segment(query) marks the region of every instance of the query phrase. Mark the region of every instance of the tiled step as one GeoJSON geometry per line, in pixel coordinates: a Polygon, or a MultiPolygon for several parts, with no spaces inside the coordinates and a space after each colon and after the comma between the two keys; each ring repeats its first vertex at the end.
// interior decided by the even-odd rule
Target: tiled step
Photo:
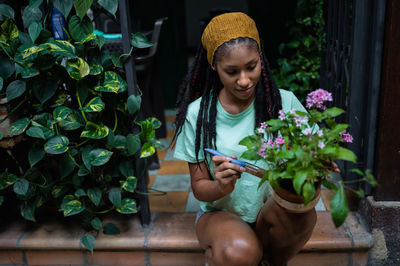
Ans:
{"type": "MultiPolygon", "coordinates": [[[[118,225],[122,234],[114,236],[105,235],[101,232],[96,238],[96,247],[93,254],[82,249],[79,240],[83,232],[80,228],[67,224],[49,223],[37,228],[29,228],[23,223],[13,223],[4,228],[0,229],[0,265],[204,265],[204,255],[198,244],[195,234],[194,226],[195,214],[191,213],[152,213],[152,224],[145,228],[141,226],[138,217],[134,216],[128,218],[108,219],[118,225]]],[[[373,246],[373,237],[361,226],[356,213],[351,213],[343,226],[337,229],[333,227],[329,212],[318,212],[318,219],[316,227],[310,240],[305,246],[302,252],[290,261],[288,265],[365,265],[367,261],[368,251],[373,246]]]]}

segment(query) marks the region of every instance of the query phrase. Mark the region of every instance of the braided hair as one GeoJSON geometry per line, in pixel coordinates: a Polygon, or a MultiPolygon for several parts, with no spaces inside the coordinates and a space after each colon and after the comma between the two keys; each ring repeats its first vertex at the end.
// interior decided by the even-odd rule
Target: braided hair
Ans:
{"type": "MultiPolygon", "coordinates": [[[[173,144],[181,132],[185,121],[189,104],[202,96],[196,124],[195,151],[197,163],[199,162],[198,157],[202,141],[204,147],[208,147],[216,149],[216,127],[217,103],[218,95],[223,86],[216,71],[213,70],[207,60],[206,50],[200,45],[194,61],[182,83],[178,95],[177,102],[178,112],[174,124],[176,129],[171,143],[173,144]]],[[[261,66],[261,73],[260,80],[256,86],[255,103],[255,127],[262,122],[273,118],[277,118],[279,110],[282,109],[280,93],[272,76],[268,61],[263,51],[263,46],[261,42],[260,56],[261,66]]],[[[249,47],[258,47],[257,43],[252,39],[243,37],[239,37],[222,44],[215,53],[214,62],[220,58],[225,54],[234,46],[238,44],[243,44],[249,47]]]]}

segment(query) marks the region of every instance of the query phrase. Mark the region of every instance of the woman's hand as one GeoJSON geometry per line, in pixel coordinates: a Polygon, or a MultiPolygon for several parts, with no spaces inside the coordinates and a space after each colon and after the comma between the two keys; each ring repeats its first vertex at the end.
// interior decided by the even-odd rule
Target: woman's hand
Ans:
{"type": "MultiPolygon", "coordinates": [[[[231,158],[223,156],[213,156],[211,160],[215,163],[214,174],[216,180],[219,184],[219,188],[224,195],[230,194],[234,189],[237,179],[241,177],[241,173],[245,171],[245,169],[238,165],[231,163],[231,158]]],[[[237,157],[233,154],[232,158],[237,159],[237,157]]]]}

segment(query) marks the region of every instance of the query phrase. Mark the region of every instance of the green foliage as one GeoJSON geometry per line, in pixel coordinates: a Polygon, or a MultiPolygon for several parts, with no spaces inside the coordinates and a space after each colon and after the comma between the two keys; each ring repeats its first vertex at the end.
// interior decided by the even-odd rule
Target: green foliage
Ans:
{"type": "Polygon", "coordinates": [[[302,102],[308,92],[314,88],[319,88],[320,76],[319,72],[321,61],[322,50],[325,40],[323,10],[324,0],[299,0],[297,3],[295,21],[291,21],[288,26],[291,41],[287,43],[282,43],[279,48],[282,57],[277,60],[278,66],[276,69],[272,69],[273,74],[278,87],[284,89],[293,91],[302,102]]]}
{"type": "MultiPolygon", "coordinates": [[[[6,97],[12,114],[18,116],[11,125],[7,136],[0,135],[0,139],[4,137],[21,136],[26,149],[17,172],[12,171],[0,173],[0,204],[7,204],[5,191],[16,194],[21,214],[26,220],[35,221],[35,210],[50,203],[66,216],[78,216],[82,218],[82,224],[90,231],[103,231],[108,234],[118,234],[120,230],[110,223],[103,225],[101,219],[102,215],[111,212],[130,214],[137,212],[136,199],[136,191],[137,179],[134,172],[135,158],[150,156],[160,144],[155,138],[155,129],[160,126],[160,121],[154,118],[141,119],[139,115],[141,100],[140,94],[128,96],[127,85],[120,58],[103,49],[104,37],[93,34],[93,22],[86,14],[89,9],[101,10],[114,18],[118,8],[118,0],[56,0],[50,1],[30,0],[28,5],[23,8],[22,19],[23,25],[20,29],[14,20],[16,12],[7,4],[0,4],[0,98],[6,97]],[[54,6],[66,17],[65,31],[67,40],[56,40],[52,37],[49,19],[54,6]],[[138,130],[132,131],[133,126],[138,130]]],[[[150,47],[152,45],[142,34],[138,33],[132,37],[132,45],[136,48],[150,47]]],[[[84,234],[81,239],[81,244],[93,253],[95,239],[92,234],[84,234]]]]}

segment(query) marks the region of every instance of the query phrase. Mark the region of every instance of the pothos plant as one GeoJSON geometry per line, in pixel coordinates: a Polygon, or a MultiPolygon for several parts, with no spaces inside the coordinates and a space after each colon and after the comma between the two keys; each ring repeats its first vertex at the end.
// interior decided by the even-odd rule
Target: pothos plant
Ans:
{"type": "MultiPolygon", "coordinates": [[[[18,163],[18,171],[11,171],[6,167],[0,175],[0,204],[8,204],[8,198],[3,195],[9,192],[15,193],[21,214],[26,220],[35,221],[35,211],[45,205],[53,204],[65,216],[80,216],[86,231],[93,232],[115,233],[119,230],[112,224],[103,224],[101,219],[103,214],[114,211],[123,214],[132,214],[138,211],[135,198],[137,180],[134,166],[135,155],[138,151],[142,158],[152,155],[159,143],[155,138],[155,129],[161,125],[155,117],[142,120],[138,114],[141,101],[140,95],[128,95],[127,88],[121,61],[128,55],[114,55],[103,49],[104,37],[93,34],[93,21],[87,15],[89,8],[97,8],[114,17],[118,7],[118,1],[92,1],[74,0],[53,1],[31,0],[28,5],[16,10],[5,4],[0,4],[0,64],[2,68],[0,72],[0,94],[7,98],[10,114],[17,114],[20,118],[12,123],[7,136],[0,136],[0,139],[21,136],[25,151],[18,163]],[[62,15],[61,29],[67,39],[57,40],[51,32],[51,18],[56,7],[62,15]],[[23,25],[17,26],[15,15],[22,11],[23,25]]],[[[131,42],[137,49],[152,46],[139,32],[133,36],[131,42]]],[[[84,246],[93,251],[95,239],[91,233],[82,236],[81,241],[84,246]]]]}
{"type": "MultiPolygon", "coordinates": [[[[342,109],[334,107],[327,108],[325,102],[332,101],[332,94],[322,89],[318,89],[308,94],[306,101],[309,112],[293,110],[286,113],[280,109],[279,118],[263,122],[253,135],[247,137],[240,141],[240,144],[246,146],[248,150],[241,154],[243,158],[254,160],[264,160],[270,167],[262,179],[260,185],[267,180],[274,190],[278,189],[284,180],[289,180],[294,193],[303,196],[305,206],[314,198],[316,191],[316,184],[322,184],[328,189],[333,191],[334,195],[330,203],[330,211],[334,224],[338,227],[344,222],[349,210],[344,190],[344,184],[351,182],[367,181],[373,186],[378,185],[369,169],[363,172],[358,169],[351,169],[362,177],[358,180],[344,181],[336,181],[329,177],[334,160],[344,160],[356,163],[356,155],[350,150],[340,144],[353,141],[352,137],[346,130],[349,125],[342,123],[336,123],[334,119],[343,113],[342,109]]],[[[359,189],[357,193],[360,197],[364,196],[363,190],[359,189]]]]}

